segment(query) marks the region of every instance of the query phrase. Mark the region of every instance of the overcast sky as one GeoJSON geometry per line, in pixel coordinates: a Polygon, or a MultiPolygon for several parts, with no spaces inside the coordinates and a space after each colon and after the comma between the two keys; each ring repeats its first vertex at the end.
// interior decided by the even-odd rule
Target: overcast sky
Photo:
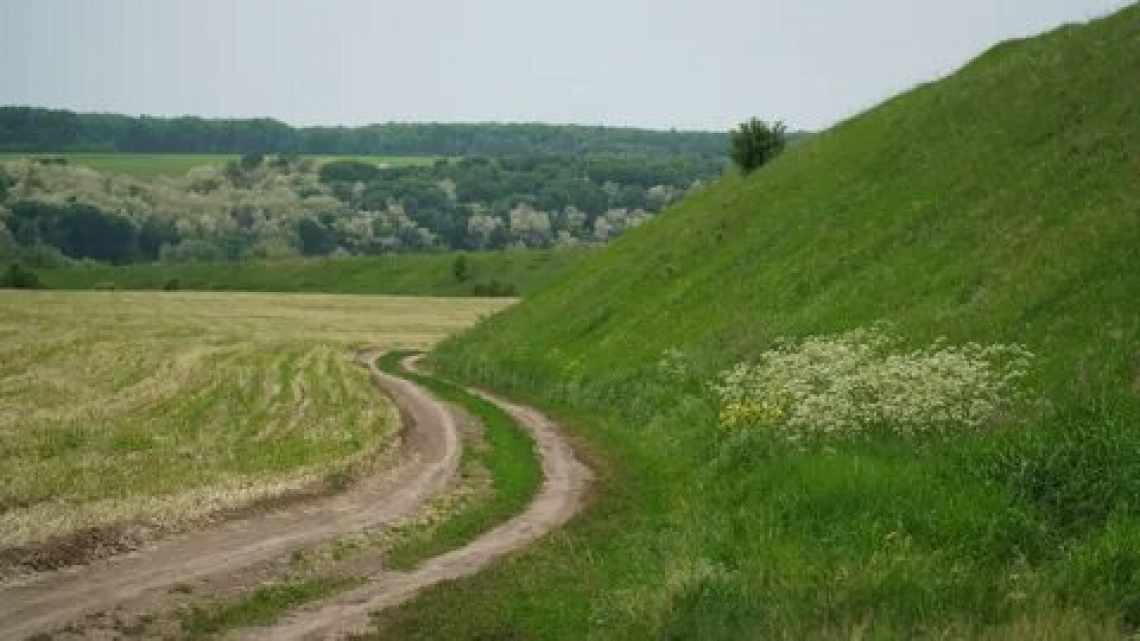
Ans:
{"type": "Polygon", "coordinates": [[[821,129],[914,84],[946,75],[998,40],[1034,34],[1066,22],[1097,17],[1129,3],[1125,0],[585,0],[411,0],[0,0],[0,103],[141,114],[229,117],[271,116],[293,124],[359,124],[388,121],[518,121],[724,129],[749,116],[783,119],[796,128],[821,129]]]}

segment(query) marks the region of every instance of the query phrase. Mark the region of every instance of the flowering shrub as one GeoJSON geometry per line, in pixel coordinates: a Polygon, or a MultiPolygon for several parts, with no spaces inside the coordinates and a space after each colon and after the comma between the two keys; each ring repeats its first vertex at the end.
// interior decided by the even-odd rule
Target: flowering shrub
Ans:
{"type": "Polygon", "coordinates": [[[973,343],[953,347],[941,339],[929,346],[911,351],[900,350],[898,340],[879,326],[834,336],[810,337],[798,343],[782,343],[762,355],[758,364],[740,364],[721,373],[712,387],[719,400],[721,428],[730,431],[757,425],[770,426],[790,440],[821,437],[858,435],[874,428],[884,428],[903,437],[925,432],[981,429],[1021,399],[1020,385],[1028,373],[1033,355],[1021,345],[984,345],[973,343]]]}

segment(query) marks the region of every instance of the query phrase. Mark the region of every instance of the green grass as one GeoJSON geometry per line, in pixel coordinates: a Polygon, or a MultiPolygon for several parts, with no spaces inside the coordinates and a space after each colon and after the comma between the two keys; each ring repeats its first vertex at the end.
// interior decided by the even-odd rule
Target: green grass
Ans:
{"type": "MultiPolygon", "coordinates": [[[[240,158],[240,154],[210,154],[103,152],[99,153],[83,152],[0,152],[0,161],[24,158],[64,158],[71,164],[89,167],[98,171],[127,175],[138,178],[151,178],[159,176],[181,177],[192,168],[205,165],[218,165],[240,158]]],[[[392,166],[431,165],[438,157],[431,156],[363,156],[341,155],[310,156],[320,162],[343,159],[350,159],[392,166]]]]}
{"type": "Polygon", "coordinates": [[[471,295],[476,284],[496,280],[516,286],[520,294],[526,295],[556,282],[581,258],[590,254],[591,250],[515,250],[467,253],[471,276],[462,283],[451,272],[456,254],[408,254],[373,257],[321,258],[231,263],[141,264],[117,266],[95,264],[75,267],[35,270],[44,285],[54,289],[88,289],[112,286],[119,289],[138,290],[162,289],[174,279],[180,289],[197,290],[312,292],[369,294],[459,296],[471,295]]]}
{"type": "Polygon", "coordinates": [[[303,604],[321,599],[359,584],[360,579],[321,577],[293,580],[261,587],[240,599],[231,603],[218,604],[210,607],[200,606],[193,607],[180,614],[181,638],[188,641],[216,637],[229,630],[244,627],[269,625],[290,609],[303,604]]]}
{"type": "Polygon", "coordinates": [[[465,447],[461,465],[466,467],[473,463],[491,474],[492,492],[490,498],[469,503],[423,536],[414,536],[402,542],[387,553],[386,563],[395,569],[407,569],[426,559],[451,549],[455,549],[474,539],[480,533],[522,511],[534,495],[542,480],[541,465],[535,452],[533,438],[505,412],[493,404],[469,393],[462,388],[437,377],[416,374],[403,369],[399,362],[410,352],[396,352],[386,353],[377,363],[382,370],[409,379],[428,389],[439,398],[458,405],[481,422],[486,448],[465,447]]]}
{"type": "Polygon", "coordinates": [[[406,639],[696,639],[1121,638],[1140,627],[1140,379],[1140,102],[1140,7],[1133,6],[1108,19],[997,47],[946,80],[917,88],[804,142],[750,177],[729,176],[600,251],[557,282],[437,349],[430,364],[443,375],[507,392],[552,412],[603,457],[603,481],[591,509],[562,532],[476,577],[437,587],[407,605],[378,615],[379,637],[406,639]],[[717,428],[717,408],[702,385],[720,370],[757,357],[778,338],[834,333],[887,320],[914,347],[935,340],[1023,343],[1039,355],[1030,384],[1040,407],[981,435],[914,444],[881,438],[803,451],[754,436],[725,439],[717,428]],[[680,349],[691,374],[682,381],[660,375],[656,363],[668,348],[680,349]]]}

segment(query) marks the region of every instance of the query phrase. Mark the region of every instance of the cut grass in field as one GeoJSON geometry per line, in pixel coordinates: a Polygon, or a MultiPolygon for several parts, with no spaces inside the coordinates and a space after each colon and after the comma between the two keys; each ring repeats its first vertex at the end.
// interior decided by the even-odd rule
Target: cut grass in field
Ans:
{"type": "MultiPolygon", "coordinates": [[[[473,429],[460,428],[464,441],[461,465],[463,476],[460,485],[442,497],[441,503],[421,512],[416,518],[377,533],[375,540],[370,533],[356,533],[295,555],[284,574],[275,581],[221,598],[211,597],[178,606],[173,615],[182,639],[194,640],[219,637],[231,630],[271,623],[299,605],[329,597],[364,582],[378,568],[406,570],[429,558],[460,547],[523,510],[542,482],[541,467],[531,435],[506,412],[460,387],[428,374],[413,373],[404,369],[399,362],[412,352],[394,351],[384,355],[376,363],[382,370],[416,382],[477,421],[473,429]]],[[[146,615],[147,625],[162,624],[162,617],[171,618],[170,611],[146,615]]]]}
{"type": "Polygon", "coordinates": [[[201,291],[254,291],[408,295],[470,296],[477,285],[486,285],[494,281],[515,287],[521,296],[537,291],[562,278],[574,265],[590,256],[593,249],[562,249],[558,250],[515,250],[467,253],[469,276],[461,281],[455,277],[453,267],[457,254],[403,254],[369,257],[319,258],[209,263],[106,265],[94,264],[63,268],[35,270],[45,286],[54,289],[93,289],[160,290],[168,287],[201,291]]]}
{"type": "MultiPolygon", "coordinates": [[[[143,179],[159,176],[181,177],[195,167],[206,165],[220,165],[240,158],[239,154],[199,154],[108,152],[95,153],[87,152],[27,152],[0,152],[0,161],[24,158],[38,158],[45,159],[65,158],[69,164],[85,166],[100,171],[125,175],[143,179]]],[[[438,158],[433,156],[384,156],[319,155],[307,157],[322,163],[333,160],[350,159],[396,167],[400,166],[429,165],[438,158]]]]}
{"type": "Polygon", "coordinates": [[[162,528],[365,471],[383,462],[399,420],[355,359],[354,347],[423,348],[508,303],[501,300],[250,294],[0,292],[0,549],[27,545],[87,528],[136,523],[162,528]]]}

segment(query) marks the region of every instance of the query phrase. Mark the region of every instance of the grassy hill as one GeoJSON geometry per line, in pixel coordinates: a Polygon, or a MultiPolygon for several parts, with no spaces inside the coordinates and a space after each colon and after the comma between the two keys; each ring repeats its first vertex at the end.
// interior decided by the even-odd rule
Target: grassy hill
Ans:
{"type": "Polygon", "coordinates": [[[114,266],[99,264],[36,270],[44,286],[55,289],[99,289],[156,290],[172,284],[178,289],[206,291],[210,290],[442,296],[471,296],[477,285],[487,286],[495,281],[523,296],[545,287],[561,278],[589,249],[564,249],[560,250],[517,250],[467,253],[468,277],[460,282],[453,271],[457,253],[403,254],[369,257],[317,258],[209,263],[141,264],[114,266]]]}
{"type": "Polygon", "coordinates": [[[564,533],[476,578],[445,587],[378,619],[382,638],[551,639],[1118,638],[1140,627],[1140,308],[1140,7],[1133,6],[1109,18],[996,47],[944,81],[921,86],[805,142],[751,176],[727,178],[619,240],[528,300],[436,350],[434,364],[454,376],[527,398],[562,415],[602,466],[605,482],[591,510],[564,533]],[[887,321],[908,348],[923,348],[944,335],[950,343],[1020,343],[1036,354],[1025,387],[1030,403],[975,434],[907,439],[882,435],[796,447],[754,428],[744,436],[726,436],[718,427],[718,406],[705,387],[723,369],[757,359],[779,339],[834,334],[887,321]],[[665,375],[658,364],[668,349],[673,366],[665,375]]]}

